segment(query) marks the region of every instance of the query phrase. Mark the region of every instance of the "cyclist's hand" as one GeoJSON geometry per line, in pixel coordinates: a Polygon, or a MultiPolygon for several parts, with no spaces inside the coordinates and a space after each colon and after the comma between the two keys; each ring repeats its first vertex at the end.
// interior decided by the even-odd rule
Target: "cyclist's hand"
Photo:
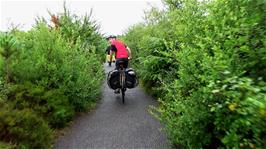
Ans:
{"type": "Polygon", "coordinates": [[[131,60],[133,58],[129,57],[128,56],[128,60],[131,60]]]}

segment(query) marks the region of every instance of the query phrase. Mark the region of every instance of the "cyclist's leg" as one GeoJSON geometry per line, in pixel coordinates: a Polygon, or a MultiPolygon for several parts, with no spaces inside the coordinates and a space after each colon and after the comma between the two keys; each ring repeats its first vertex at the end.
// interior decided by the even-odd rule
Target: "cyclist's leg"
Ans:
{"type": "MultiPolygon", "coordinates": [[[[128,60],[123,58],[119,59],[116,59],[115,67],[116,65],[115,69],[118,70],[120,69],[120,64],[121,66],[122,64],[123,68],[127,68],[128,62],[128,60]]],[[[115,92],[116,94],[120,93],[120,88],[119,88],[115,90],[115,92]]],[[[122,79],[121,77],[120,79],[122,79]]]]}
{"type": "MultiPolygon", "coordinates": [[[[115,69],[118,70],[119,70],[121,61],[121,59],[116,59],[115,64],[115,69]]],[[[120,92],[120,88],[117,88],[114,92],[115,94],[119,94],[120,92]]]]}
{"type": "Polygon", "coordinates": [[[119,69],[120,65],[119,67],[121,59],[116,59],[115,65],[115,69],[118,70],[119,70],[119,69]]]}
{"type": "Polygon", "coordinates": [[[124,65],[122,66],[125,67],[125,60],[123,59],[116,59],[115,66],[116,66],[115,69],[118,70],[120,69],[120,65],[124,65]]]}
{"type": "Polygon", "coordinates": [[[126,68],[128,67],[128,59],[126,58],[119,58],[121,59],[116,59],[116,63],[115,64],[116,68],[114,69],[119,70],[121,63],[125,69],[126,68]]]}
{"type": "Polygon", "coordinates": [[[122,58],[124,59],[121,59],[123,66],[123,68],[128,68],[128,59],[126,58],[122,58]]]}
{"type": "Polygon", "coordinates": [[[126,59],[123,59],[124,63],[123,64],[124,68],[128,68],[128,59],[124,58],[126,59]]]}

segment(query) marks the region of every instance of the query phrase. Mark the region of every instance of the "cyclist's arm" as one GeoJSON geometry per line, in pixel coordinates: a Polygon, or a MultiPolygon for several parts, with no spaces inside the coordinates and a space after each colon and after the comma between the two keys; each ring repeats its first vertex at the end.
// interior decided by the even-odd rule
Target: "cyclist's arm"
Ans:
{"type": "Polygon", "coordinates": [[[129,55],[128,59],[131,59],[132,57],[131,53],[132,55],[131,50],[127,45],[126,47],[127,51],[129,55]]]}

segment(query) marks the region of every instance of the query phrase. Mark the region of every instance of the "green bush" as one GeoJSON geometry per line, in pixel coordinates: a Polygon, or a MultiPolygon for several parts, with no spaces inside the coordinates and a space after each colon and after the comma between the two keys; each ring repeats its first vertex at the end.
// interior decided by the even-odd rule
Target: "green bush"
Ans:
{"type": "Polygon", "coordinates": [[[11,149],[15,147],[9,143],[1,142],[0,140],[0,148],[3,149],[11,149]]]}
{"type": "Polygon", "coordinates": [[[36,86],[28,82],[24,83],[26,84],[17,85],[12,87],[9,92],[8,97],[9,95],[9,100],[12,104],[14,109],[21,109],[19,110],[28,109],[33,109],[37,114],[42,115],[43,118],[48,121],[48,124],[55,128],[65,127],[66,123],[73,119],[74,113],[74,109],[69,102],[67,97],[63,94],[63,92],[57,89],[50,90],[48,91],[44,88],[40,86],[36,86]]]}
{"type": "Polygon", "coordinates": [[[165,125],[165,129],[172,143],[187,148],[265,148],[265,137],[266,132],[265,127],[265,73],[266,69],[265,65],[266,47],[265,41],[266,37],[266,9],[266,1],[250,0],[236,0],[232,1],[222,0],[203,1],[191,0],[165,0],[166,10],[162,11],[152,9],[147,15],[145,24],[139,24],[130,28],[124,38],[136,53],[137,60],[133,60],[145,87],[151,89],[154,95],[159,98],[161,104],[158,110],[160,114],[155,114],[165,125]]]}
{"type": "Polygon", "coordinates": [[[63,38],[66,39],[66,42],[70,43],[70,46],[74,45],[78,45],[80,47],[79,50],[82,51],[91,52],[95,52],[97,55],[97,59],[101,61],[102,63],[105,59],[105,54],[104,56],[105,49],[107,45],[105,39],[99,32],[100,27],[96,20],[92,20],[92,13],[86,15],[81,17],[76,16],[75,14],[71,14],[71,13],[64,5],[64,14],[59,17],[59,31],[63,38]]]}
{"type": "Polygon", "coordinates": [[[83,111],[87,109],[92,105],[93,105],[99,96],[100,88],[103,77],[103,72],[100,59],[94,48],[90,46],[86,47],[81,46],[82,42],[81,40],[77,39],[75,44],[66,44],[69,39],[64,39],[56,29],[51,31],[43,24],[39,24],[38,28],[25,34],[18,34],[24,47],[22,47],[17,59],[13,65],[13,74],[17,82],[22,84],[26,81],[30,81],[35,84],[42,86],[48,90],[53,89],[57,89],[62,90],[69,100],[69,101],[74,107],[76,111],[83,111]]]}
{"type": "Polygon", "coordinates": [[[7,98],[6,96],[7,92],[8,89],[7,88],[9,87],[5,86],[4,85],[4,81],[3,83],[2,78],[0,78],[0,104],[5,102],[7,98]]]}
{"type": "Polygon", "coordinates": [[[219,80],[215,83],[211,83],[208,87],[213,88],[212,93],[213,99],[218,96],[223,97],[224,101],[219,103],[216,101],[215,105],[210,105],[210,110],[214,115],[214,124],[216,129],[216,133],[224,137],[221,137],[221,141],[227,146],[231,148],[236,146],[243,147],[249,147],[254,148],[255,146],[265,148],[266,146],[265,141],[266,121],[266,93],[265,82],[260,81],[259,85],[255,85],[254,81],[249,78],[238,78],[236,75],[220,81],[219,80]]]}
{"type": "Polygon", "coordinates": [[[102,36],[98,31],[98,25],[90,19],[90,16],[86,16],[81,19],[65,10],[65,13],[60,18],[60,24],[58,28],[49,28],[45,20],[37,20],[37,24],[30,30],[26,32],[15,30],[0,35],[0,102],[0,140],[5,143],[10,143],[13,148],[50,148],[53,133],[51,129],[55,130],[66,126],[68,122],[72,120],[75,111],[84,111],[94,107],[100,96],[100,91],[104,74],[102,63],[103,52],[106,42],[102,36]]]}
{"type": "Polygon", "coordinates": [[[5,82],[8,83],[12,81],[13,80],[12,71],[12,61],[14,60],[14,56],[17,51],[20,44],[19,44],[17,39],[13,36],[9,34],[6,33],[0,36],[0,57],[1,55],[0,61],[0,65],[1,67],[0,72],[1,76],[4,76],[5,82]]]}
{"type": "Polygon", "coordinates": [[[19,148],[50,148],[49,145],[51,143],[52,139],[52,132],[49,127],[48,125],[42,118],[35,114],[29,109],[19,110],[15,110],[6,105],[7,106],[2,106],[0,110],[0,120],[1,118],[0,125],[0,139],[5,142],[10,142],[19,148]]]}
{"type": "Polygon", "coordinates": [[[99,97],[100,93],[100,88],[104,75],[102,67],[102,63],[105,58],[104,51],[106,47],[106,43],[104,38],[98,33],[99,27],[97,23],[91,19],[91,15],[86,15],[79,19],[76,15],[71,15],[69,11],[65,7],[65,13],[60,18],[60,28],[59,32],[65,40],[65,42],[69,42],[70,44],[68,48],[67,55],[68,55],[64,61],[64,64],[62,73],[66,76],[62,86],[68,97],[70,102],[74,107],[76,111],[83,111],[95,105],[95,103],[99,97]]]}

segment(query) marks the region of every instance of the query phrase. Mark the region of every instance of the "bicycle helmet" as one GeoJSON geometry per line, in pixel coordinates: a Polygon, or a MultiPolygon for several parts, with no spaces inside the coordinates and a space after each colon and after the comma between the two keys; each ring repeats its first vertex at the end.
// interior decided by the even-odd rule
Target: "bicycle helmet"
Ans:
{"type": "Polygon", "coordinates": [[[116,40],[116,36],[112,35],[111,35],[107,37],[106,36],[106,40],[109,40],[111,38],[115,38],[116,40]]]}

